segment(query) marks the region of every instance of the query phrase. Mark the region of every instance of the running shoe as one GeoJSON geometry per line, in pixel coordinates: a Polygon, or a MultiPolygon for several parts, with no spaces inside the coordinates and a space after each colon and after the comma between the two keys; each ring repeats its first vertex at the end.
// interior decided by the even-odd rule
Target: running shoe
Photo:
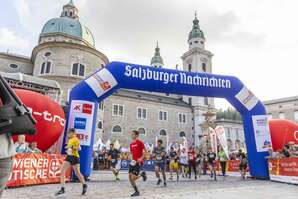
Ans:
{"type": "Polygon", "coordinates": [[[61,195],[65,193],[65,188],[63,186],[59,191],[55,193],[55,196],[61,195]]]}
{"type": "Polygon", "coordinates": [[[138,192],[134,192],[132,195],[131,193],[131,197],[141,196],[139,195],[141,194],[137,191],[138,192]]]}
{"type": "Polygon", "coordinates": [[[162,181],[163,180],[159,179],[158,178],[157,185],[161,185],[160,184],[162,181]]]}

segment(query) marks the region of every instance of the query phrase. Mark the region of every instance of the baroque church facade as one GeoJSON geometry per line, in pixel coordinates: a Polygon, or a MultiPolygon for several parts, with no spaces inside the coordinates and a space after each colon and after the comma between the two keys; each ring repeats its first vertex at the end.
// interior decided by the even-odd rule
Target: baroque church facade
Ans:
{"type": "MultiPolygon", "coordinates": [[[[97,70],[109,63],[108,57],[98,50],[95,46],[94,38],[90,29],[83,25],[79,19],[79,11],[72,0],[64,6],[60,16],[47,21],[43,27],[39,36],[38,43],[34,48],[30,57],[4,52],[0,53],[0,69],[1,73],[13,87],[27,89],[39,92],[49,96],[63,106],[67,105],[68,96],[69,92],[73,86],[90,75],[97,70]]],[[[181,142],[182,137],[186,137],[190,144],[199,144],[202,132],[200,124],[204,122],[204,114],[209,107],[215,108],[213,98],[185,96],[159,93],[145,92],[123,89],[121,89],[102,102],[99,107],[97,121],[96,139],[101,138],[104,142],[108,140],[113,141],[117,140],[126,147],[130,140],[129,132],[134,129],[140,130],[141,138],[148,143],[155,143],[156,139],[162,139],[168,143],[181,142]]],[[[199,25],[199,21],[196,15],[193,21],[192,28],[188,35],[188,39],[189,49],[181,56],[183,64],[183,71],[212,73],[212,53],[205,49],[205,36],[199,25]]],[[[150,64],[153,67],[164,67],[164,61],[161,55],[158,43],[150,64]]]]}

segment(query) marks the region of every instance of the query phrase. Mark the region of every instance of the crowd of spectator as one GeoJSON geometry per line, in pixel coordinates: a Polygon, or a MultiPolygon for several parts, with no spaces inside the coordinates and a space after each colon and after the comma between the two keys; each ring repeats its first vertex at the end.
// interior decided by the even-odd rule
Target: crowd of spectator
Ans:
{"type": "Polygon", "coordinates": [[[292,142],[290,142],[286,144],[284,144],[283,148],[279,150],[275,151],[271,150],[269,150],[269,157],[267,158],[285,158],[294,157],[298,157],[298,145],[295,145],[295,143],[291,141],[292,142]]]}
{"type": "Polygon", "coordinates": [[[18,135],[18,139],[15,143],[15,149],[17,154],[22,153],[34,153],[39,154],[37,153],[42,153],[42,151],[37,148],[37,142],[33,142],[29,143],[25,141],[25,135],[18,135]]]}

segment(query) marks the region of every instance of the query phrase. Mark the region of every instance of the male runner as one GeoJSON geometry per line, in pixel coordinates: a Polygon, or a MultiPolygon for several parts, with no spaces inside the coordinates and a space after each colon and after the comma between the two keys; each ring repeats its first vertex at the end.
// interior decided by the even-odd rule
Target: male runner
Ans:
{"type": "Polygon", "coordinates": [[[118,176],[119,175],[119,171],[116,167],[118,163],[118,159],[120,154],[120,151],[115,148],[114,149],[114,145],[112,142],[110,145],[110,150],[108,152],[108,159],[109,159],[111,163],[111,167],[110,168],[112,171],[115,177],[116,181],[119,181],[120,180],[118,176]]]}
{"type": "Polygon", "coordinates": [[[195,177],[195,181],[197,178],[197,174],[196,163],[197,165],[196,158],[196,154],[195,149],[192,145],[191,147],[190,145],[188,153],[189,164],[189,168],[188,172],[189,176],[188,176],[190,180],[191,176],[191,170],[193,169],[195,177]]]}
{"type": "Polygon", "coordinates": [[[83,186],[82,195],[85,195],[87,191],[87,185],[83,176],[80,171],[80,160],[78,151],[80,150],[80,142],[78,138],[76,137],[75,133],[75,129],[69,129],[67,133],[68,139],[68,143],[66,147],[67,151],[67,155],[63,163],[61,170],[61,188],[55,195],[57,196],[65,193],[65,172],[71,167],[72,167],[76,175],[79,179],[83,186]]]}
{"type": "Polygon", "coordinates": [[[144,181],[146,181],[147,177],[145,172],[143,171],[140,173],[144,160],[144,151],[145,147],[143,142],[137,138],[139,138],[139,132],[135,130],[134,129],[131,133],[132,142],[131,142],[130,146],[130,150],[132,155],[132,159],[130,163],[129,172],[129,180],[135,192],[130,196],[133,197],[141,195],[136,185],[136,181],[139,177],[139,173],[143,180],[144,181]]]}
{"type": "Polygon", "coordinates": [[[185,148],[184,147],[180,153],[179,157],[181,168],[182,175],[183,179],[185,177],[187,177],[188,172],[187,168],[188,170],[188,154],[185,148]]]}
{"type": "Polygon", "coordinates": [[[166,152],[165,147],[162,146],[162,140],[158,140],[157,142],[157,146],[153,148],[153,156],[155,159],[155,170],[156,176],[158,180],[157,183],[158,186],[162,181],[160,177],[160,171],[161,171],[163,178],[164,182],[164,186],[166,186],[166,176],[165,172],[166,160],[166,152]]]}
{"type": "Polygon", "coordinates": [[[172,148],[171,146],[169,154],[170,160],[169,169],[170,167],[170,180],[173,180],[173,172],[176,172],[177,178],[177,182],[179,179],[179,168],[178,159],[178,155],[173,146],[172,148]]]}
{"type": "Polygon", "coordinates": [[[215,163],[216,157],[216,153],[212,152],[212,148],[211,147],[208,149],[207,158],[207,162],[209,167],[210,173],[210,177],[213,178],[213,176],[215,181],[217,180],[216,178],[215,163]]]}

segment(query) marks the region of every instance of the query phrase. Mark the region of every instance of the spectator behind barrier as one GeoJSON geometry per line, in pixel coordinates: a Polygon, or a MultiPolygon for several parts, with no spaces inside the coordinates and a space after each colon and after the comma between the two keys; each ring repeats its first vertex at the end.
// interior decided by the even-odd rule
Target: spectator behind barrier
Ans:
{"type": "Polygon", "coordinates": [[[31,151],[29,147],[28,148],[28,144],[25,140],[25,135],[18,135],[18,140],[15,144],[16,153],[31,153],[31,151]]]}

